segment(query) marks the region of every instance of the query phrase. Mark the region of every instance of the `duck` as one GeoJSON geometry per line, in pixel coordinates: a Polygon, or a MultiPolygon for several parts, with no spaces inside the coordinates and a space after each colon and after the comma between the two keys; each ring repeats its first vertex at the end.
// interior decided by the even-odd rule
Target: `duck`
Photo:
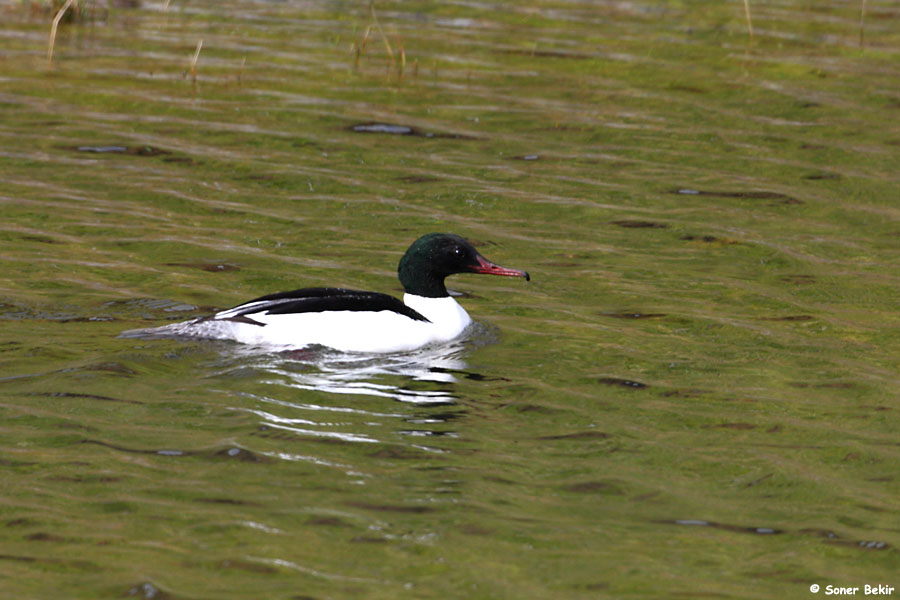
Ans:
{"type": "Polygon", "coordinates": [[[447,290],[444,279],[454,274],[473,273],[530,279],[529,272],[499,266],[482,256],[468,240],[456,234],[430,233],[414,240],[398,263],[398,277],[404,291],[402,300],[388,294],[333,287],[312,287],[265,295],[208,316],[161,327],[123,332],[122,337],[180,337],[228,340],[259,346],[276,346],[288,349],[322,346],[343,352],[379,353],[406,352],[450,341],[460,336],[473,321],[467,312],[447,290]]]}

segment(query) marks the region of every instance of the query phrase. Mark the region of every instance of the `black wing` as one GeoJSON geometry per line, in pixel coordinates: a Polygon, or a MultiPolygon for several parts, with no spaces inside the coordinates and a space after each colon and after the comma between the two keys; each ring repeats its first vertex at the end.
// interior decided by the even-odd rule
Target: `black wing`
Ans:
{"type": "Polygon", "coordinates": [[[286,314],[333,311],[392,311],[418,321],[429,322],[424,316],[407,306],[397,298],[382,293],[335,288],[305,288],[297,290],[266,295],[216,314],[213,318],[217,320],[228,320],[263,325],[253,320],[251,315],[260,313],[267,314],[286,314]]]}

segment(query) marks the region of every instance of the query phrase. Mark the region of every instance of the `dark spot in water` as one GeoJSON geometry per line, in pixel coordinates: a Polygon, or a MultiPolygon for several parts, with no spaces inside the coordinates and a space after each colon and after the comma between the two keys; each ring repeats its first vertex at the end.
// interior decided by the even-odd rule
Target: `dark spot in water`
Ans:
{"type": "Polygon", "coordinates": [[[262,456],[245,449],[237,447],[231,447],[213,452],[213,456],[247,462],[267,462],[267,457],[262,456]]]}
{"type": "Polygon", "coordinates": [[[815,317],[808,315],[788,315],[790,316],[776,317],[761,317],[760,320],[773,321],[802,322],[815,320],[815,317]]]}
{"type": "Polygon", "coordinates": [[[378,133],[394,135],[414,135],[419,134],[417,130],[409,126],[374,122],[372,123],[365,123],[352,126],[352,131],[359,133],[378,133]]]}
{"type": "Polygon", "coordinates": [[[812,284],[816,282],[816,277],[811,275],[795,274],[789,274],[791,275],[786,275],[779,278],[782,282],[795,284],[796,285],[808,285],[812,284]]]}
{"type": "MultiPolygon", "coordinates": [[[[478,373],[440,367],[430,367],[428,372],[437,373],[445,373],[463,377],[470,380],[477,381],[512,381],[508,378],[500,376],[489,376],[478,373]]],[[[452,389],[442,390],[450,393],[452,389]]]]}
{"type": "Polygon", "coordinates": [[[364,502],[352,502],[348,505],[363,509],[384,512],[419,514],[436,511],[434,507],[417,505],[398,505],[380,504],[364,502]]]}
{"type": "Polygon", "coordinates": [[[129,149],[125,146],[111,145],[94,146],[86,145],[76,147],[75,149],[80,152],[105,153],[124,153],[129,149]]]}
{"type": "Polygon", "coordinates": [[[636,311],[623,311],[619,312],[611,312],[599,313],[601,316],[620,319],[637,319],[660,318],[668,316],[663,313],[644,313],[636,311]]]}
{"type": "Polygon", "coordinates": [[[218,568],[225,569],[235,569],[253,573],[266,574],[275,574],[279,572],[278,569],[272,566],[260,563],[238,559],[226,559],[217,564],[218,568]]]}
{"type": "Polygon", "coordinates": [[[50,481],[56,481],[76,483],[113,483],[121,481],[125,478],[124,477],[118,476],[83,475],[73,476],[60,475],[56,476],[51,476],[46,479],[50,481]]]}
{"type": "Polygon", "coordinates": [[[744,485],[745,488],[754,487],[759,484],[773,477],[774,473],[769,473],[756,479],[744,485]]]}
{"type": "Polygon", "coordinates": [[[135,156],[153,157],[164,155],[171,155],[170,151],[147,145],[130,146],[116,145],[81,145],[77,146],[62,146],[61,148],[73,151],[100,154],[119,154],[135,156]]]}
{"type": "Polygon", "coordinates": [[[56,426],[62,429],[67,429],[87,431],[92,432],[98,430],[94,427],[93,427],[79,423],[67,422],[61,422],[56,426]]]}
{"type": "Polygon", "coordinates": [[[491,536],[495,534],[495,531],[486,527],[474,524],[465,524],[458,527],[458,531],[466,535],[487,536],[491,536]]]}
{"type": "Polygon", "coordinates": [[[457,412],[451,412],[431,413],[429,412],[419,413],[413,417],[405,419],[407,422],[416,424],[433,423],[446,423],[466,416],[466,411],[459,411],[457,412]]]}
{"type": "Polygon", "coordinates": [[[441,181],[441,179],[437,177],[424,175],[410,175],[397,178],[397,180],[409,183],[427,183],[441,181]]]}
{"type": "Polygon", "coordinates": [[[784,531],[768,527],[750,527],[725,524],[710,521],[691,519],[679,519],[672,521],[660,521],[660,523],[669,524],[673,524],[685,526],[698,526],[715,528],[730,531],[742,533],[748,533],[762,535],[774,535],[784,533],[784,531]]]}
{"type": "Polygon", "coordinates": [[[165,266],[192,268],[198,269],[209,272],[231,272],[240,270],[239,267],[231,264],[223,263],[188,262],[184,263],[164,263],[165,266]]]}
{"type": "MultiPolygon", "coordinates": [[[[127,376],[131,376],[137,373],[133,370],[118,362],[102,362],[73,369],[71,371],[97,371],[108,372],[127,376]]],[[[69,371],[70,370],[64,370],[63,372],[69,371]]]]}
{"type": "Polygon", "coordinates": [[[725,429],[744,430],[748,430],[755,429],[757,425],[741,422],[729,422],[725,423],[706,425],[703,426],[704,429],[716,429],[720,428],[725,429]]]}
{"type": "Polygon", "coordinates": [[[798,533],[809,535],[812,535],[829,539],[836,539],[840,536],[829,530],[810,528],[798,529],[798,533]]]}
{"type": "Polygon", "coordinates": [[[873,540],[871,541],[847,542],[850,545],[855,545],[862,549],[869,550],[885,550],[891,548],[890,544],[882,541],[877,541],[873,540]]]}
{"type": "Polygon", "coordinates": [[[485,481],[507,485],[516,485],[519,483],[513,480],[496,475],[486,475],[481,477],[485,481]]]}
{"type": "Polygon", "coordinates": [[[805,528],[798,531],[798,533],[824,538],[827,543],[839,545],[866,550],[883,550],[890,549],[891,545],[883,541],[869,540],[864,541],[843,539],[837,534],[830,530],[811,528],[805,528]]]}
{"type": "Polygon", "coordinates": [[[588,59],[595,58],[597,55],[586,53],[572,52],[557,50],[532,48],[534,49],[518,48],[506,48],[498,51],[503,53],[517,55],[532,57],[549,58],[574,59],[588,59]]]}
{"type": "Polygon", "coordinates": [[[662,495],[660,491],[654,491],[642,494],[632,497],[631,500],[636,501],[645,501],[653,499],[658,497],[662,495]]]}
{"type": "Polygon", "coordinates": [[[841,174],[831,173],[814,173],[803,176],[803,179],[810,180],[838,180],[842,178],[841,174]]]}
{"type": "Polygon", "coordinates": [[[773,200],[776,204],[795,205],[803,204],[803,201],[781,193],[768,191],[718,191],[700,190],[688,188],[678,188],[671,190],[671,193],[683,195],[690,195],[714,197],[747,199],[760,200],[773,200]]]}
{"type": "Polygon", "coordinates": [[[821,388],[844,389],[852,389],[858,386],[853,382],[827,382],[818,384],[814,387],[821,388]]]}
{"type": "Polygon", "coordinates": [[[858,386],[856,383],[850,382],[827,382],[821,383],[799,382],[792,382],[788,384],[797,388],[805,388],[834,389],[852,389],[858,386]]]}
{"type": "Polygon", "coordinates": [[[7,521],[5,525],[8,527],[27,527],[36,526],[40,524],[40,522],[31,518],[23,517],[7,521]]]}
{"type": "Polygon", "coordinates": [[[86,560],[68,559],[64,559],[44,557],[37,557],[7,554],[0,554],[0,560],[12,561],[26,563],[35,563],[55,565],[59,565],[65,568],[73,568],[96,573],[102,570],[95,564],[86,560]]]}
{"type": "Polygon", "coordinates": [[[89,317],[78,317],[66,318],[52,319],[61,323],[84,322],[110,322],[118,320],[112,317],[104,316],[91,316],[89,317]]]}
{"type": "Polygon", "coordinates": [[[895,511],[891,508],[888,508],[880,506],[876,506],[869,504],[862,503],[858,503],[857,506],[863,509],[871,512],[882,513],[892,513],[895,511]]]}
{"type": "Polygon", "coordinates": [[[126,153],[138,156],[144,156],[151,157],[171,154],[170,151],[146,145],[141,145],[143,146],[130,147],[126,153]]]}
{"type": "Polygon", "coordinates": [[[641,389],[648,388],[650,385],[635,381],[611,377],[598,378],[597,382],[601,384],[619,386],[634,389],[641,389]]]}
{"type": "Polygon", "coordinates": [[[388,543],[388,539],[383,537],[367,536],[356,536],[350,539],[350,543],[358,543],[381,544],[388,543]]]}
{"type": "Polygon", "coordinates": [[[428,454],[423,451],[413,450],[399,446],[383,448],[375,452],[369,454],[368,456],[375,458],[395,460],[412,460],[425,458],[428,454]]]}
{"type": "Polygon", "coordinates": [[[566,434],[543,436],[536,438],[540,440],[601,440],[610,438],[612,436],[608,433],[597,431],[581,431],[583,432],[578,432],[566,434]]]}
{"type": "Polygon", "coordinates": [[[422,430],[421,429],[413,429],[409,430],[400,430],[397,432],[401,435],[416,437],[457,437],[457,433],[450,431],[422,430]]]}
{"type": "Polygon", "coordinates": [[[7,554],[0,554],[0,560],[5,560],[18,562],[31,563],[39,561],[37,558],[28,556],[13,555],[7,554]]]}
{"type": "Polygon", "coordinates": [[[690,398],[694,398],[702,395],[712,393],[708,390],[700,389],[687,388],[685,389],[673,389],[662,392],[662,396],[667,397],[690,398]]]}
{"type": "Polygon", "coordinates": [[[67,538],[55,534],[44,532],[37,532],[32,534],[27,535],[24,539],[31,541],[67,542],[67,538]]]}
{"type": "Polygon", "coordinates": [[[90,439],[82,439],[77,443],[86,444],[97,445],[120,451],[131,453],[177,457],[188,456],[194,454],[179,450],[167,449],[142,449],[130,448],[98,440],[90,439]]]}
{"type": "Polygon", "coordinates": [[[29,395],[64,398],[72,398],[98,400],[100,401],[122,403],[141,405],[145,403],[136,400],[120,399],[107,396],[93,394],[66,392],[36,392],[29,395]]]}
{"type": "Polygon", "coordinates": [[[609,223],[625,228],[652,228],[661,229],[668,228],[667,224],[652,221],[638,220],[616,220],[609,223]]]}
{"type": "Polygon", "coordinates": [[[561,412],[559,409],[547,406],[527,403],[515,403],[513,404],[504,404],[500,406],[503,408],[510,408],[520,413],[554,414],[561,412]]]}
{"type": "Polygon", "coordinates": [[[348,527],[351,525],[338,517],[328,516],[322,516],[318,517],[313,517],[307,520],[305,524],[318,526],[341,527],[348,527]]]}
{"type": "Polygon", "coordinates": [[[38,243],[51,244],[62,244],[63,242],[54,239],[46,236],[36,235],[21,235],[20,239],[24,240],[38,243]]]}
{"type": "Polygon", "coordinates": [[[675,91],[683,91],[687,92],[701,94],[705,94],[709,92],[704,89],[697,87],[688,85],[678,84],[673,84],[675,85],[670,85],[668,89],[675,91]]]}
{"type": "Polygon", "coordinates": [[[562,486],[564,490],[577,493],[597,493],[611,495],[620,495],[623,493],[619,487],[614,484],[607,481],[589,481],[562,486]]]}
{"type": "Polygon", "coordinates": [[[193,502],[215,504],[242,506],[261,506],[257,503],[239,499],[216,497],[202,497],[200,498],[195,498],[193,502]]]}
{"type": "Polygon", "coordinates": [[[490,377],[483,375],[479,373],[469,372],[461,372],[460,374],[464,376],[466,379],[474,381],[492,381],[494,380],[509,381],[509,379],[500,377],[490,377]]]}
{"type": "Polygon", "coordinates": [[[371,122],[358,124],[351,126],[350,130],[357,133],[372,134],[379,134],[401,136],[412,136],[430,138],[469,139],[475,139],[471,136],[451,133],[444,133],[424,132],[412,126],[377,122],[371,122]]]}
{"type": "Polygon", "coordinates": [[[199,161],[197,161],[189,157],[179,156],[169,156],[162,158],[163,162],[172,163],[183,164],[191,166],[203,164],[199,161]]]}
{"type": "Polygon", "coordinates": [[[680,237],[681,240],[705,243],[716,243],[724,245],[740,244],[738,241],[726,238],[720,238],[710,235],[697,235],[690,234],[680,237]]]}

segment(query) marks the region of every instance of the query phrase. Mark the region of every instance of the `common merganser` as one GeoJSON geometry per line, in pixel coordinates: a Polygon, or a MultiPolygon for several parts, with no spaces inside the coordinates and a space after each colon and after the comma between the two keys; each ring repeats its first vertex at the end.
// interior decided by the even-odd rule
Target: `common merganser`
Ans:
{"type": "Polygon", "coordinates": [[[446,342],[460,335],[472,321],[468,314],[447,291],[443,280],[448,276],[459,273],[475,273],[530,278],[527,272],[498,266],[485,258],[467,241],[458,235],[433,233],[421,237],[412,244],[401,259],[398,268],[398,275],[405,292],[402,301],[387,294],[338,288],[307,288],[263,296],[207,317],[156,328],[123,332],[124,337],[193,337],[232,340],[248,344],[297,348],[318,344],[345,352],[369,352],[376,353],[409,351],[431,344],[446,342]]]}

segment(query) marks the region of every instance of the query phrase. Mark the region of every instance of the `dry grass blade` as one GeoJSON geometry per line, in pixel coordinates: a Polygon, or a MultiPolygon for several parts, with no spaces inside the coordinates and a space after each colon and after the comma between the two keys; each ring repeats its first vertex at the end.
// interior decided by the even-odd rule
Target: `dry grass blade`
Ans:
{"type": "Polygon", "coordinates": [[[386,50],[390,56],[392,69],[396,67],[396,62],[393,50],[386,35],[384,33],[377,18],[373,0],[370,4],[370,9],[374,25],[383,39],[386,50]]]}
{"type": "Polygon", "coordinates": [[[750,9],[749,0],[744,0],[744,4],[745,14],[749,35],[752,41],[753,37],[754,39],[754,34],[751,17],[750,9]]]}
{"type": "Polygon", "coordinates": [[[192,83],[196,83],[196,66],[203,43],[202,38],[198,43],[196,50],[194,54],[190,63],[190,67],[189,71],[192,79],[192,83]]]}
{"type": "Polygon", "coordinates": [[[52,59],[55,43],[55,39],[57,31],[58,25],[63,16],[70,6],[78,0],[66,0],[65,4],[60,9],[55,16],[52,22],[48,46],[48,54],[47,58],[48,68],[52,68],[52,59]]]}

